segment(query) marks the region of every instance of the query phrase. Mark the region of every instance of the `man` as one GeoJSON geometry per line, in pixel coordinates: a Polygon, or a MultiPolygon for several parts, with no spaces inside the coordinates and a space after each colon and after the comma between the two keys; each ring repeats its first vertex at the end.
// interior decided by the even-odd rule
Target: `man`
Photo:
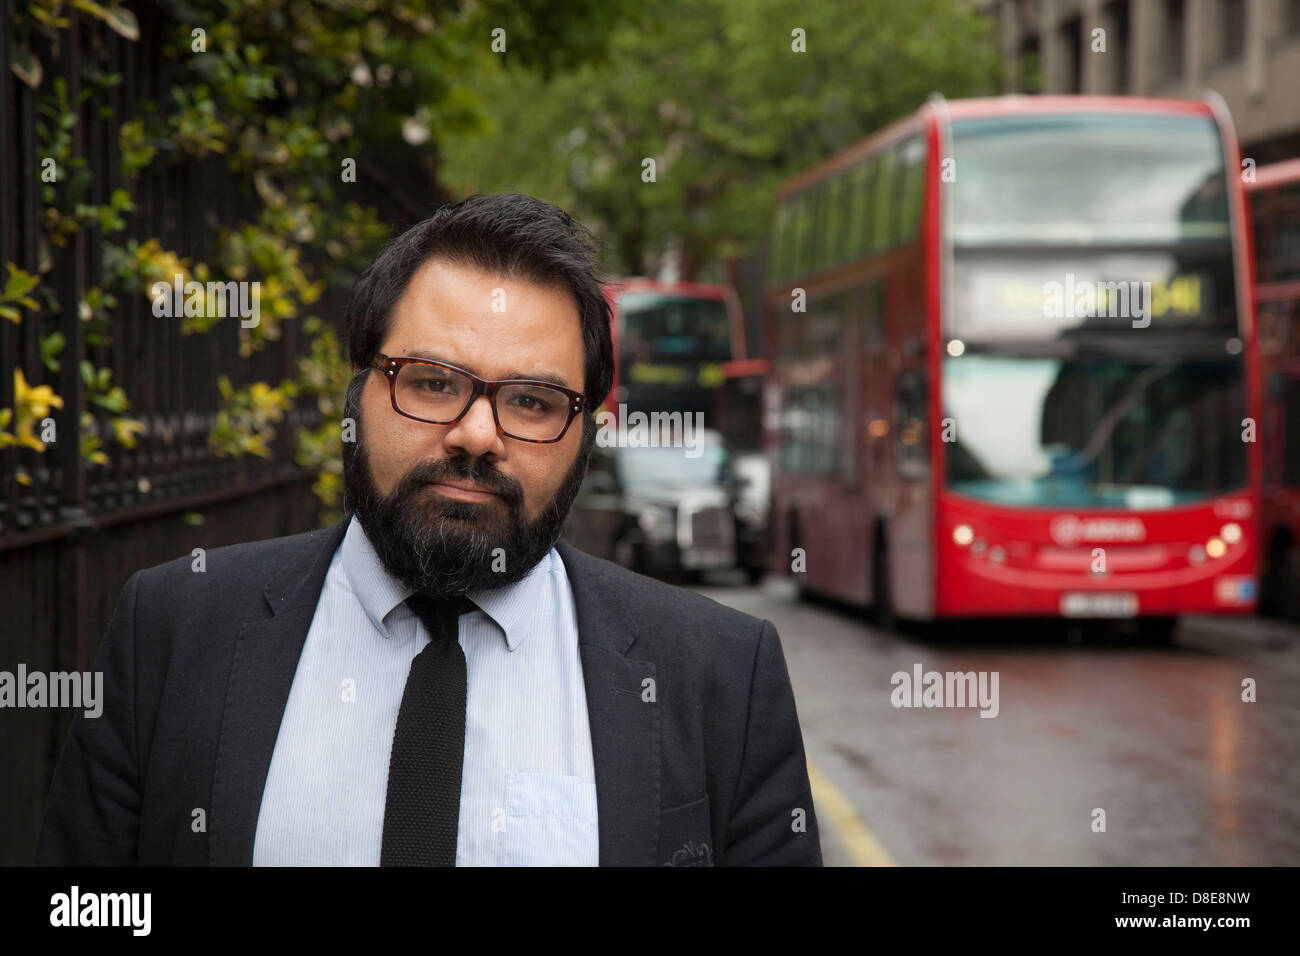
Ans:
{"type": "Polygon", "coordinates": [[[448,206],[391,242],[357,283],[346,320],[354,377],[347,395],[344,464],[348,518],[332,529],[212,550],[199,574],[188,556],[130,577],[95,665],[105,673],[105,709],[98,721],[78,716],[55,773],[38,848],[38,862],[54,864],[606,865],[821,864],[819,840],[795,705],[777,633],[772,625],[578,552],[558,537],[595,443],[594,413],[612,385],[611,323],[589,233],[558,208],[521,195],[479,196],[448,206]]]}

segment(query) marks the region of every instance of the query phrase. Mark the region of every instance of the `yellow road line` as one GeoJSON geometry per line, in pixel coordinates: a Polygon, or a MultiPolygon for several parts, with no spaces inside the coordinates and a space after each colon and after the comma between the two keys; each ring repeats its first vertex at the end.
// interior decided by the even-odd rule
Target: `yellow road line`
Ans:
{"type": "Polygon", "coordinates": [[[873,835],[848,798],[825,777],[809,759],[807,766],[809,779],[819,822],[828,820],[837,837],[847,849],[854,863],[859,866],[897,866],[896,862],[873,835]]]}

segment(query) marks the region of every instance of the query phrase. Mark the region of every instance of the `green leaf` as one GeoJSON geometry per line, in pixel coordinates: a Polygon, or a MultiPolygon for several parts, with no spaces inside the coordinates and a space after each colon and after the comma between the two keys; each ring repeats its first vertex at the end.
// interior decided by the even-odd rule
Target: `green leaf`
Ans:
{"type": "Polygon", "coordinates": [[[72,0],[73,6],[103,21],[115,32],[129,40],[135,41],[139,39],[139,29],[137,20],[134,14],[119,5],[106,8],[91,0],[72,0]]]}
{"type": "Polygon", "coordinates": [[[40,338],[40,347],[44,363],[53,370],[58,370],[59,364],[54,358],[62,352],[66,344],[65,336],[60,332],[55,332],[40,338]]]}
{"type": "Polygon", "coordinates": [[[115,388],[112,392],[106,395],[92,395],[90,398],[91,402],[107,410],[114,412],[120,412],[125,411],[128,405],[125,395],[121,389],[115,388]]]}
{"type": "Polygon", "coordinates": [[[31,275],[16,267],[13,263],[8,263],[9,275],[5,286],[4,297],[11,299],[23,296],[39,284],[39,278],[31,275]]]}
{"type": "MultiPolygon", "coordinates": [[[[75,207],[84,197],[91,183],[91,174],[89,170],[81,169],[73,176],[68,188],[68,199],[75,207]]],[[[81,214],[79,209],[77,214],[81,214]]]]}
{"type": "Polygon", "coordinates": [[[107,16],[105,20],[109,27],[125,38],[132,41],[138,41],[139,37],[138,21],[133,13],[119,5],[115,5],[107,10],[107,16]]]}
{"type": "Polygon", "coordinates": [[[38,88],[42,80],[43,74],[41,63],[26,45],[22,45],[12,51],[11,69],[15,75],[32,89],[38,88]]]}
{"type": "Polygon", "coordinates": [[[61,368],[61,364],[56,357],[65,348],[66,340],[63,334],[59,332],[55,332],[41,338],[39,342],[43,363],[52,372],[57,372],[61,368]]]}

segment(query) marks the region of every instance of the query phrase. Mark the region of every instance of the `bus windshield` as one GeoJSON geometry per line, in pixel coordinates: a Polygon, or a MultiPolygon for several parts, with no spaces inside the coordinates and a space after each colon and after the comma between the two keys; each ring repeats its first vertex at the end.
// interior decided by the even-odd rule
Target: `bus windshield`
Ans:
{"type": "Polygon", "coordinates": [[[1230,238],[1223,150],[1216,124],[1208,117],[1081,112],[964,119],[951,125],[955,179],[945,187],[951,200],[949,231],[955,245],[1048,242],[1094,244],[1226,239],[1230,238]]]}
{"type": "Polygon", "coordinates": [[[628,292],[620,295],[617,301],[620,318],[619,339],[619,352],[628,359],[666,358],[718,360],[724,361],[732,359],[731,329],[726,303],[717,299],[628,292]]]}
{"type": "Polygon", "coordinates": [[[1023,506],[1161,508],[1189,502],[1246,486],[1246,448],[1241,435],[1245,393],[1241,359],[1145,363],[1111,358],[1070,359],[972,353],[944,359],[942,396],[945,415],[958,423],[954,442],[945,445],[947,485],[953,492],[1004,504],[1023,506]]]}
{"type": "Polygon", "coordinates": [[[951,279],[944,328],[950,338],[991,343],[1085,337],[1137,329],[1151,335],[1209,332],[1229,336],[1239,334],[1239,315],[1223,153],[1217,126],[1207,117],[1078,113],[962,120],[953,124],[955,179],[950,188],[951,279]]]}

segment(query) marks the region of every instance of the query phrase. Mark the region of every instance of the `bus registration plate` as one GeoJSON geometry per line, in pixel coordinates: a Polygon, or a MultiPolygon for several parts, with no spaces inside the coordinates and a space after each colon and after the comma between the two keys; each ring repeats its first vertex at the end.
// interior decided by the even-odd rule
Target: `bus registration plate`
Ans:
{"type": "Polygon", "coordinates": [[[1135,593],[1091,593],[1067,592],[1062,595],[1060,602],[1060,613],[1066,617],[1127,617],[1136,615],[1138,608],[1138,599],[1135,593]]]}

